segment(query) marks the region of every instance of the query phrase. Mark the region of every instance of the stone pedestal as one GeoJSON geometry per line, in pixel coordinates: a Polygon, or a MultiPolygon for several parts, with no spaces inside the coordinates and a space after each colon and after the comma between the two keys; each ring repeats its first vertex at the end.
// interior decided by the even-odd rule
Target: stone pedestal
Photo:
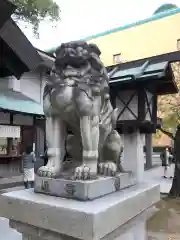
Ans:
{"type": "MultiPolygon", "coordinates": [[[[114,239],[119,240],[124,239],[131,240],[132,235],[136,234],[138,240],[145,240],[139,236],[144,236],[143,232],[137,234],[135,228],[130,235],[125,235],[122,239],[124,226],[130,221],[160,200],[160,192],[159,185],[150,183],[141,183],[129,188],[122,190],[116,192],[95,200],[83,202],[72,199],[66,199],[34,193],[32,189],[18,191],[3,194],[0,198],[0,215],[9,219],[10,219],[10,226],[23,233],[24,240],[69,240],[78,239],[85,240],[114,239]]],[[[128,224],[128,230],[130,229],[128,224]]]]}
{"type": "MultiPolygon", "coordinates": [[[[146,223],[147,220],[156,212],[155,208],[151,207],[131,220],[129,221],[125,224],[118,228],[110,234],[102,238],[104,240],[114,239],[117,240],[132,240],[136,239],[141,240],[147,240],[146,223]]],[[[10,224],[9,222],[10,227],[22,234],[23,240],[73,240],[76,238],[65,236],[67,235],[63,235],[47,230],[36,227],[12,220],[10,220],[10,224]]]]}
{"type": "Polygon", "coordinates": [[[84,201],[91,200],[95,199],[114,192],[131,186],[135,184],[135,180],[133,175],[131,171],[126,173],[120,173],[113,177],[105,177],[101,176],[94,180],[88,180],[84,181],[80,180],[65,179],[61,178],[57,179],[36,176],[35,181],[35,192],[39,193],[43,193],[49,195],[68,198],[76,199],[84,201]]]}
{"type": "Polygon", "coordinates": [[[124,145],[124,149],[123,160],[122,165],[125,171],[132,171],[137,182],[141,182],[143,181],[144,171],[144,161],[145,161],[143,149],[144,143],[144,134],[140,134],[139,132],[134,132],[136,133],[129,134],[125,134],[123,135],[124,145]]]}

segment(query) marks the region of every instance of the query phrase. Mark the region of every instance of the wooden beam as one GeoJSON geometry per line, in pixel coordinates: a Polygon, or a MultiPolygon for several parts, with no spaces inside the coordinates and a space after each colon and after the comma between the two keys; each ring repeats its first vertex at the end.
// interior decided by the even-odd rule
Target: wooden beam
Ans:
{"type": "Polygon", "coordinates": [[[0,0],[0,28],[2,27],[5,22],[9,19],[16,8],[16,7],[11,1],[5,0],[0,0]]]}
{"type": "Polygon", "coordinates": [[[19,59],[28,69],[29,70],[31,70],[35,68],[43,61],[37,51],[15,23],[12,19],[9,19],[3,26],[0,30],[0,38],[3,39],[3,40],[11,50],[19,59]]]}

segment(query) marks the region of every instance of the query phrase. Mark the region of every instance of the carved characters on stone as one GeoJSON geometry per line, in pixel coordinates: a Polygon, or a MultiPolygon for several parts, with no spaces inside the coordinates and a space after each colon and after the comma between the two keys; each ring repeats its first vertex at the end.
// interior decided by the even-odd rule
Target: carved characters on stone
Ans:
{"type": "Polygon", "coordinates": [[[48,192],[49,190],[49,182],[47,181],[42,181],[41,188],[43,191],[48,192]]]}
{"type": "Polygon", "coordinates": [[[73,196],[76,191],[75,186],[72,184],[66,184],[65,189],[66,193],[67,193],[71,196],[73,196]]]}
{"type": "Polygon", "coordinates": [[[93,44],[88,44],[83,41],[77,41],[63,44],[56,50],[56,58],[49,84],[46,86],[44,96],[44,112],[46,116],[46,137],[48,144],[48,155],[49,159],[47,165],[40,168],[38,172],[39,176],[56,177],[63,172],[63,161],[67,150],[72,157],[75,166],[73,170],[74,178],[84,180],[96,177],[100,174],[110,176],[114,176],[117,171],[117,162],[119,161],[121,145],[121,140],[119,134],[115,129],[118,110],[112,108],[109,93],[109,80],[106,70],[99,57],[101,53],[97,46],[93,44]],[[70,129],[71,134],[68,134],[70,129]]]}

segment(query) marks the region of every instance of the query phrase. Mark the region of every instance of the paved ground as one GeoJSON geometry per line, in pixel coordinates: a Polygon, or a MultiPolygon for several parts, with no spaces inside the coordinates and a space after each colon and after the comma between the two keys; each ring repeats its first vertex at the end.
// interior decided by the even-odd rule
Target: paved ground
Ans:
{"type": "Polygon", "coordinates": [[[17,186],[17,187],[2,189],[0,190],[0,194],[1,194],[14,191],[23,190],[24,188],[24,186],[17,186]]]}
{"type": "Polygon", "coordinates": [[[159,233],[161,232],[157,233],[149,232],[146,234],[148,235],[148,239],[146,240],[180,240],[180,235],[179,233],[173,234],[175,233],[159,233]]]}
{"type": "Polygon", "coordinates": [[[20,176],[16,176],[4,178],[0,178],[0,190],[3,189],[7,188],[11,188],[22,185],[23,183],[23,178],[21,174],[20,176]]]}
{"type": "Polygon", "coordinates": [[[9,228],[9,224],[7,219],[3,218],[0,218],[0,239],[3,240],[22,240],[21,234],[20,234],[14,230],[9,228]]]}
{"type": "Polygon", "coordinates": [[[161,166],[157,167],[147,171],[144,172],[145,178],[143,178],[147,181],[152,181],[156,182],[160,184],[160,192],[164,194],[165,194],[169,193],[172,183],[172,179],[169,178],[169,177],[174,175],[174,163],[168,170],[168,177],[167,179],[163,178],[164,172],[164,168],[161,166]]]}

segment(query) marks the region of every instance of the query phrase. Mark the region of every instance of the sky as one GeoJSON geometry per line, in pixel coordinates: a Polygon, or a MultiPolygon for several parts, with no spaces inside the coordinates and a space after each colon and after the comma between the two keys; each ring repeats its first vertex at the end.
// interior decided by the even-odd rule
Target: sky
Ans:
{"type": "Polygon", "coordinates": [[[63,42],[65,42],[79,39],[108,30],[141,20],[151,16],[156,9],[163,4],[168,3],[177,4],[175,5],[180,6],[180,0],[172,0],[168,1],[160,0],[106,0],[55,0],[61,9],[61,20],[54,26],[49,22],[45,22],[41,23],[39,31],[40,35],[38,39],[34,37],[30,29],[27,28],[23,30],[27,37],[32,42],[34,46],[42,50],[47,50],[53,47],[59,46],[63,42]]]}

